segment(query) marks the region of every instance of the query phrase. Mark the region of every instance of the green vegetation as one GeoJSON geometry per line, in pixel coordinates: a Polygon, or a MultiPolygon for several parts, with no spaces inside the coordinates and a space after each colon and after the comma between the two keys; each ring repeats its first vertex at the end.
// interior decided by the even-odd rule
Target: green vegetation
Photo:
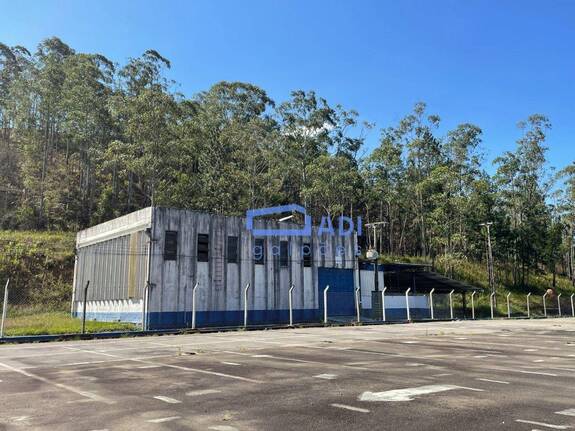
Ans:
{"type": "MultiPolygon", "coordinates": [[[[396,123],[381,126],[379,144],[369,152],[364,148],[365,136],[375,125],[362,119],[356,111],[329,102],[312,91],[295,90],[285,101],[273,101],[262,88],[243,82],[220,82],[194,96],[177,93],[167,75],[171,62],[152,49],[122,65],[114,64],[101,54],[79,53],[56,37],[42,41],[33,53],[20,46],[0,46],[0,227],[6,229],[56,230],[73,231],[151,205],[181,207],[228,215],[243,215],[246,209],[290,203],[301,203],[317,222],[322,214],[361,216],[365,222],[385,221],[377,233],[381,253],[433,262],[440,271],[473,284],[485,284],[482,270],[486,256],[486,231],[479,224],[491,222],[491,238],[495,268],[495,284],[501,292],[509,290],[518,299],[528,291],[541,294],[547,286],[570,293],[569,280],[575,285],[574,245],[575,227],[575,163],[570,154],[563,170],[555,172],[546,160],[550,119],[536,112],[519,123],[514,149],[495,158],[493,175],[485,169],[482,129],[468,121],[446,130],[440,117],[421,102],[396,123]]],[[[46,303],[50,310],[62,310],[69,300],[73,253],[73,235],[56,233],[36,234],[7,232],[1,235],[0,276],[12,275],[23,303],[46,303]]]]}
{"type": "MultiPolygon", "coordinates": [[[[10,314],[6,322],[5,333],[8,336],[31,335],[68,334],[81,333],[81,319],[76,319],[71,317],[69,312],[43,312],[35,308],[18,311],[10,314]]],[[[125,331],[134,330],[138,327],[130,323],[86,321],[86,332],[125,331]]]]}

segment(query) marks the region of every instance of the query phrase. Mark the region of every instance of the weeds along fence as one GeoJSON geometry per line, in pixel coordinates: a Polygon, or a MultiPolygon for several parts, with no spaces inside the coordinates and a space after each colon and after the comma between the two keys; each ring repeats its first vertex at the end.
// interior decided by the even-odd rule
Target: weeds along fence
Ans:
{"type": "MultiPolygon", "coordinates": [[[[66,294],[58,295],[48,294],[42,295],[38,292],[32,291],[16,284],[11,279],[7,286],[7,295],[5,295],[6,285],[2,284],[0,295],[0,308],[3,314],[3,337],[30,335],[75,334],[82,334],[82,319],[72,317],[70,312],[71,296],[71,290],[68,286],[66,294]]],[[[85,326],[85,332],[99,332],[119,330],[121,331],[138,330],[137,326],[132,324],[119,322],[102,322],[87,320],[85,326]]]]}
{"type": "MultiPolygon", "coordinates": [[[[324,314],[323,298],[319,306],[321,317],[317,323],[324,321],[328,324],[374,323],[378,321],[395,322],[426,320],[474,319],[537,318],[575,317],[574,294],[553,295],[508,295],[500,293],[493,297],[487,293],[480,293],[473,295],[473,301],[468,293],[464,309],[461,295],[438,294],[428,295],[421,294],[402,296],[396,293],[385,300],[385,314],[374,315],[373,304],[371,309],[363,309],[359,290],[353,295],[335,290],[326,292],[328,314],[324,314]]],[[[70,312],[71,290],[68,285],[58,294],[27,285],[18,284],[10,279],[6,296],[5,283],[0,279],[0,309],[3,313],[2,324],[2,336],[7,337],[26,335],[75,334],[83,333],[82,318],[74,318],[70,312]]],[[[139,331],[142,327],[131,323],[94,321],[88,319],[85,323],[85,332],[126,331],[139,331]]],[[[90,289],[88,288],[87,300],[90,300],[90,289]]],[[[292,323],[298,325],[297,316],[292,323]]]]}

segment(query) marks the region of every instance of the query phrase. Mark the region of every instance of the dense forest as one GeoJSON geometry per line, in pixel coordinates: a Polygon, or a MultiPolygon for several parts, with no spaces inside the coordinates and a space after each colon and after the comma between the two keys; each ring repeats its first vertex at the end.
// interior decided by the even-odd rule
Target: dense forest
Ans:
{"type": "Polygon", "coordinates": [[[368,152],[364,145],[367,132],[377,133],[374,124],[362,120],[356,111],[330,103],[312,91],[294,90],[287,101],[274,101],[258,86],[241,82],[221,82],[191,97],[176,92],[177,85],[166,77],[171,62],[153,49],[119,66],[100,54],[79,53],[56,37],[42,41],[33,53],[24,47],[0,45],[0,228],[73,231],[151,205],[182,207],[226,214],[242,214],[249,208],[291,203],[302,203],[314,217],[324,214],[361,215],[365,221],[386,221],[379,233],[382,251],[391,255],[422,256],[449,268],[461,261],[486,259],[486,233],[479,223],[490,221],[494,257],[499,266],[508,270],[516,287],[528,284],[529,275],[544,271],[570,276],[574,283],[573,240],[575,229],[575,162],[569,158],[567,167],[555,173],[546,162],[546,135],[552,124],[544,115],[534,114],[519,122],[515,150],[495,158],[495,175],[488,175],[483,167],[481,127],[468,122],[441,134],[440,116],[429,112],[424,103],[418,103],[400,122],[381,128],[378,147],[368,152]]]}

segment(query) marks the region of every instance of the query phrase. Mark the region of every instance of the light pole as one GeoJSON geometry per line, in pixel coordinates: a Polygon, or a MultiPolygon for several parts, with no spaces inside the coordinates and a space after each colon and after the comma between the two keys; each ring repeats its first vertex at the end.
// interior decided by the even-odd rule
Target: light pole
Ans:
{"type": "Polygon", "coordinates": [[[494,223],[489,222],[480,223],[480,226],[486,226],[487,242],[487,270],[489,285],[491,293],[495,293],[494,273],[492,249],[490,233],[490,226],[494,223]]]}
{"type": "Polygon", "coordinates": [[[377,227],[385,224],[388,222],[382,221],[380,222],[369,223],[364,226],[369,228],[373,228],[373,247],[369,249],[366,253],[366,259],[373,261],[374,269],[374,290],[372,293],[372,317],[376,319],[381,319],[385,320],[384,311],[382,316],[378,315],[381,308],[379,302],[384,300],[382,295],[380,298],[379,291],[378,260],[379,256],[377,249],[377,227]]]}
{"type": "Polygon", "coordinates": [[[367,251],[366,256],[369,260],[373,260],[374,264],[374,291],[377,292],[379,291],[378,268],[378,261],[379,255],[377,245],[377,227],[388,223],[384,221],[379,222],[369,223],[364,226],[369,228],[373,228],[373,233],[374,239],[373,248],[367,251]]]}

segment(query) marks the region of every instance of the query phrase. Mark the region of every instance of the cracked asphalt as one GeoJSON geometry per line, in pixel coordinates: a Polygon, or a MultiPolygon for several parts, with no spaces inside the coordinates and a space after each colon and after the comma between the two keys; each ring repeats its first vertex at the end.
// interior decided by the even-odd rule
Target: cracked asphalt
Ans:
{"type": "Polygon", "coordinates": [[[249,331],[0,346],[0,430],[139,430],[366,430],[548,430],[575,429],[575,319],[470,321],[249,331]]]}

